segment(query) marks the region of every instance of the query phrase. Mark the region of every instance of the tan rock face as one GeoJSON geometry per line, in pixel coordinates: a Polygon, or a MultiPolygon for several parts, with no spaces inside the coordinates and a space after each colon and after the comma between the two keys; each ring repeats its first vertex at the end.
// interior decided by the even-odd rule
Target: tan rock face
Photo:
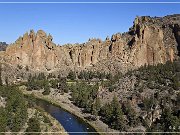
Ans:
{"type": "Polygon", "coordinates": [[[55,50],[54,52],[53,47],[55,47],[55,45],[52,41],[52,37],[51,36],[47,36],[45,32],[41,30],[38,31],[37,34],[33,33],[35,32],[31,30],[29,34],[27,33],[22,36],[24,37],[21,37],[13,44],[9,46],[6,50],[5,54],[4,61],[9,63],[13,65],[17,65],[28,66],[36,70],[45,70],[54,68],[56,64],[56,61],[54,60],[56,57],[55,50]]]}
{"type": "Polygon", "coordinates": [[[159,63],[164,63],[169,60],[173,61],[173,60],[177,58],[180,50],[180,25],[178,20],[180,20],[180,15],[174,15],[161,18],[155,17],[156,18],[146,17],[137,17],[134,22],[134,24],[128,32],[121,34],[119,33],[112,35],[111,40],[108,36],[104,42],[99,39],[91,39],[87,42],[83,44],[68,45],[60,46],[55,45],[52,41],[53,39],[51,35],[47,35],[44,31],[40,30],[36,33],[32,30],[28,33],[26,33],[21,37],[18,38],[15,43],[7,47],[6,51],[0,54],[1,58],[1,61],[8,63],[15,66],[20,65],[25,67],[26,66],[34,70],[45,71],[64,70],[70,70],[68,69],[77,70],[88,69],[104,71],[110,71],[115,72],[117,69],[123,72],[130,69],[134,69],[146,64],[149,65],[155,65],[159,63]]]}

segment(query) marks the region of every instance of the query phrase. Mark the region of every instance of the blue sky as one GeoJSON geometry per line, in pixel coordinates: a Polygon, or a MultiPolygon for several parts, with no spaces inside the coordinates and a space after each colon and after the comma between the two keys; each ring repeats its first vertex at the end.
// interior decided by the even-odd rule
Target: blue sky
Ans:
{"type": "MultiPolygon", "coordinates": [[[[129,27],[131,27],[134,19],[137,15],[140,16],[146,15],[151,16],[164,16],[170,14],[180,14],[180,4],[0,4],[0,19],[1,17],[0,26],[0,41],[5,41],[8,43],[12,43],[20,36],[31,29],[37,30],[42,29],[46,32],[51,34],[54,38],[54,42],[58,44],[73,43],[80,42],[78,43],[86,42],[90,38],[100,38],[104,40],[106,36],[110,36],[115,33],[128,31],[129,27]]],[[[150,0],[153,1],[163,1],[161,0],[150,0]]],[[[38,0],[41,1],[49,1],[47,0],[38,0]]],[[[106,0],[97,0],[100,1],[108,1],[106,0]]],[[[122,1],[120,0],[112,0],[115,1],[122,1]]],[[[69,0],[70,2],[76,0],[69,0]]],[[[1,3],[4,0],[0,0],[1,3]]],[[[16,0],[19,1],[24,1],[22,0],[16,0]]],[[[94,0],[88,0],[91,1],[96,1],[94,0]]],[[[52,0],[57,1],[59,0],[52,0]]],[[[84,0],[77,0],[82,1],[84,0]]],[[[137,0],[142,1],[144,0],[137,0]]],[[[10,0],[8,1],[14,1],[10,0]]],[[[134,1],[130,0],[128,1],[134,1]]]]}

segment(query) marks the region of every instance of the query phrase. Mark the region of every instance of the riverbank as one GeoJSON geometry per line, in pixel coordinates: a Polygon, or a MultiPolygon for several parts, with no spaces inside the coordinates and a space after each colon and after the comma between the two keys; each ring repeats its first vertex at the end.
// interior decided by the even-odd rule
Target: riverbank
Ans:
{"type": "Polygon", "coordinates": [[[101,121],[100,121],[98,117],[97,120],[93,121],[94,120],[87,120],[86,118],[90,116],[92,116],[91,115],[87,113],[82,113],[83,109],[79,108],[76,106],[69,100],[71,97],[69,93],[66,93],[62,95],[59,93],[55,93],[52,89],[50,94],[45,96],[45,95],[42,94],[43,91],[42,90],[36,91],[26,91],[26,89],[25,87],[21,87],[20,90],[25,94],[32,94],[37,98],[42,99],[51,103],[57,106],[62,108],[67,111],[88,123],[90,125],[98,132],[100,132],[100,134],[107,134],[104,132],[112,132],[110,133],[106,133],[109,135],[113,135],[112,131],[113,132],[117,132],[118,131],[108,128],[108,125],[107,125],[101,121]]]}
{"type": "MultiPolygon", "coordinates": [[[[68,135],[68,134],[60,123],[54,118],[49,114],[43,110],[39,108],[33,107],[32,108],[28,108],[27,111],[27,122],[23,125],[25,126],[22,126],[20,131],[18,132],[11,132],[10,130],[4,133],[6,135],[16,134],[17,135],[25,135],[27,133],[28,135],[30,134],[34,135],[32,133],[28,133],[29,131],[28,132],[26,131],[28,127],[28,122],[31,118],[35,118],[39,124],[39,128],[37,125],[37,127],[35,127],[40,129],[40,133],[38,133],[36,134],[42,135],[46,134],[47,135],[52,135],[54,133],[61,135],[68,135]]],[[[4,132],[0,133],[0,134],[4,134],[2,133],[4,132]]]]}
{"type": "Polygon", "coordinates": [[[28,108],[28,117],[29,117],[28,119],[35,117],[39,122],[40,124],[40,128],[43,135],[44,133],[42,132],[46,132],[47,135],[52,135],[53,132],[56,133],[58,132],[59,134],[64,135],[68,135],[68,134],[60,123],[54,118],[49,114],[43,110],[39,108],[28,108]]]}

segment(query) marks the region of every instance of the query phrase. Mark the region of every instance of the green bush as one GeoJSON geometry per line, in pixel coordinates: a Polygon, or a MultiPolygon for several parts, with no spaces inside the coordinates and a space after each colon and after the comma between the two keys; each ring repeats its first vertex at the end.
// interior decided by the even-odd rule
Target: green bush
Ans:
{"type": "Polygon", "coordinates": [[[44,87],[44,91],[41,93],[44,95],[49,95],[50,93],[50,87],[48,85],[44,87]]]}
{"type": "Polygon", "coordinates": [[[74,71],[70,71],[67,77],[67,79],[74,80],[76,79],[76,73],[74,71]]]}
{"type": "MultiPolygon", "coordinates": [[[[30,118],[28,122],[28,126],[26,130],[26,132],[41,132],[39,120],[38,122],[37,118],[30,118]]],[[[32,133],[25,133],[28,135],[32,135],[32,133]]],[[[38,135],[40,135],[40,133],[35,133],[38,135]]]]}

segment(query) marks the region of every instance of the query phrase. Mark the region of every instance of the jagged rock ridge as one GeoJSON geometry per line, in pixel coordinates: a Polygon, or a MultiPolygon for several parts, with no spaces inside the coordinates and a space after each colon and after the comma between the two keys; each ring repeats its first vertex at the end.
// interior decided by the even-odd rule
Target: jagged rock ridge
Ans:
{"type": "Polygon", "coordinates": [[[47,35],[44,31],[40,30],[36,33],[32,30],[16,40],[16,42],[7,47],[6,51],[1,54],[1,61],[15,66],[20,65],[24,67],[28,66],[30,68],[34,70],[45,71],[50,71],[52,72],[56,70],[66,71],[71,69],[72,70],[80,70],[87,69],[105,71],[110,72],[121,71],[123,72],[132,69],[134,69],[146,64],[149,65],[155,65],[159,63],[164,63],[169,60],[174,61],[172,60],[177,59],[180,52],[180,15],[170,15],[163,17],[150,17],[148,16],[136,17],[134,21],[134,25],[130,28],[128,32],[124,33],[119,33],[112,35],[111,39],[107,37],[104,41],[97,39],[91,39],[87,42],[83,44],[68,45],[60,46],[57,45],[52,42],[53,39],[51,35],[47,35]]]}

